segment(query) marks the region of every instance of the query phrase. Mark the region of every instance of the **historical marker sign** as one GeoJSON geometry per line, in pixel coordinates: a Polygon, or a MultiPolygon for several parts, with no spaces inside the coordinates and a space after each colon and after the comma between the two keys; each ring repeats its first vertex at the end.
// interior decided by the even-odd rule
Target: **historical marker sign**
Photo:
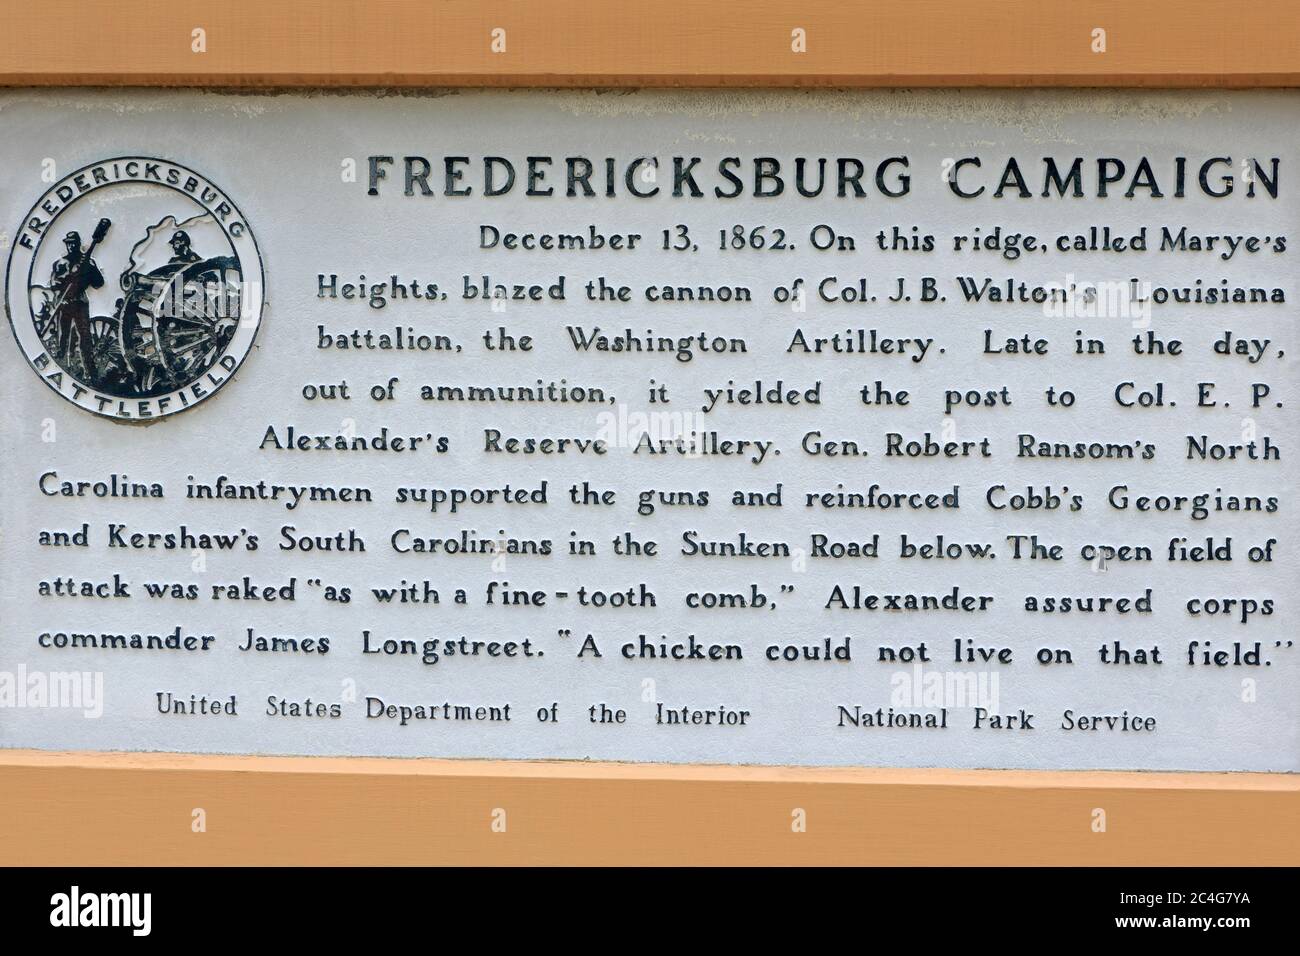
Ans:
{"type": "Polygon", "coordinates": [[[12,341],[5,348],[0,746],[54,749],[533,758],[773,764],[1296,771],[1300,766],[1296,631],[1295,342],[1296,95],[1288,93],[466,93],[438,96],[5,93],[1,214],[12,341]]]}

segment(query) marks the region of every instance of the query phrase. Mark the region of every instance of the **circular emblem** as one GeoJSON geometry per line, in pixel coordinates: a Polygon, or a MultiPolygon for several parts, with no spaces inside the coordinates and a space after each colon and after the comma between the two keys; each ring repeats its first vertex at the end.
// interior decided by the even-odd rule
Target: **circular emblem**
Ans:
{"type": "Polygon", "coordinates": [[[190,408],[210,397],[231,378],[252,348],[263,313],[263,268],[251,228],[233,201],[208,178],[174,162],[146,157],[120,157],[85,166],[55,183],[35,204],[15,234],[6,276],[5,300],[8,317],[19,346],[41,379],[64,398],[95,414],[120,420],[145,423],[190,408]]]}

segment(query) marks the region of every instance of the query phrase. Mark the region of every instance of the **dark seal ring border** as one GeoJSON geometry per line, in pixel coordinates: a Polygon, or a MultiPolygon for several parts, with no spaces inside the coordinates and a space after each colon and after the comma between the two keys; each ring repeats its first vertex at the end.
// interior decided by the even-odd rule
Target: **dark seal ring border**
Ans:
{"type": "MultiPolygon", "coordinates": [[[[35,201],[21,221],[6,263],[4,298],[5,312],[16,347],[41,382],[62,399],[80,410],[99,418],[122,424],[142,426],[153,425],[203,404],[234,381],[247,359],[258,346],[258,339],[267,306],[265,265],[255,232],[240,208],[227,191],[203,171],[181,162],[159,156],[126,155],[106,158],[86,164],[61,177],[35,201]],[[128,418],[103,412],[78,404],[47,379],[24,348],[10,303],[14,258],[18,248],[17,237],[38,210],[42,199],[58,186],[91,169],[108,164],[127,161],[161,162],[201,177],[208,183],[220,189],[222,196],[247,227],[246,232],[256,256],[261,288],[257,322],[247,347],[221,386],[189,404],[162,415],[139,418],[128,418]]],[[[188,197],[184,190],[165,182],[151,182],[146,185],[158,185],[188,197]]],[[[29,289],[37,250],[34,249],[26,281],[29,289]]],[[[66,210],[66,206],[50,219],[50,225],[66,210]]],[[[123,180],[120,184],[130,184],[131,180],[123,180]]],[[[26,311],[30,313],[30,302],[26,311]]]]}

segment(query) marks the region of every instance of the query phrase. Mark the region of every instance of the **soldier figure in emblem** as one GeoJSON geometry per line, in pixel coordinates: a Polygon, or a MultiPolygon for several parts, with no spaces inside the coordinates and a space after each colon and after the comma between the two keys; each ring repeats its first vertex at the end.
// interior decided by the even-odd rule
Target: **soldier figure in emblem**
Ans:
{"type": "Polygon", "coordinates": [[[170,263],[190,263],[199,261],[201,257],[192,250],[190,237],[184,230],[177,230],[169,241],[174,254],[169,260],[170,263]]]}
{"type": "Polygon", "coordinates": [[[50,284],[57,306],[55,318],[58,335],[58,351],[66,363],[71,357],[71,338],[75,331],[85,376],[93,382],[96,372],[90,326],[90,307],[86,290],[90,288],[98,289],[104,285],[104,278],[94,260],[83,252],[79,233],[71,230],[64,238],[66,255],[55,262],[52,268],[50,284]]]}

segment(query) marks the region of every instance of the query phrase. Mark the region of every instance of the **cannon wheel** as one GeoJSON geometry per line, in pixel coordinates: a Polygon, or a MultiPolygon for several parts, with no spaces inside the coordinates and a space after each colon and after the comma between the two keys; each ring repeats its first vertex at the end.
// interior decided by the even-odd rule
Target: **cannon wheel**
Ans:
{"type": "Polygon", "coordinates": [[[126,370],[134,382],[137,393],[141,395],[152,394],[159,383],[161,365],[156,356],[157,351],[152,332],[153,319],[148,310],[140,300],[140,287],[143,277],[133,274],[122,277],[125,296],[117,325],[118,344],[126,370]]]}
{"type": "Polygon", "coordinates": [[[155,354],[166,375],[174,382],[189,382],[213,365],[224,351],[235,329],[239,313],[237,301],[231,316],[226,298],[229,288],[239,288],[241,273],[226,260],[208,260],[194,263],[178,273],[172,280],[177,286],[172,308],[166,312],[155,312],[152,331],[155,354]]]}
{"type": "Polygon", "coordinates": [[[120,350],[118,331],[118,321],[116,317],[100,316],[92,317],[90,321],[91,343],[98,369],[104,369],[119,362],[120,350]]]}

